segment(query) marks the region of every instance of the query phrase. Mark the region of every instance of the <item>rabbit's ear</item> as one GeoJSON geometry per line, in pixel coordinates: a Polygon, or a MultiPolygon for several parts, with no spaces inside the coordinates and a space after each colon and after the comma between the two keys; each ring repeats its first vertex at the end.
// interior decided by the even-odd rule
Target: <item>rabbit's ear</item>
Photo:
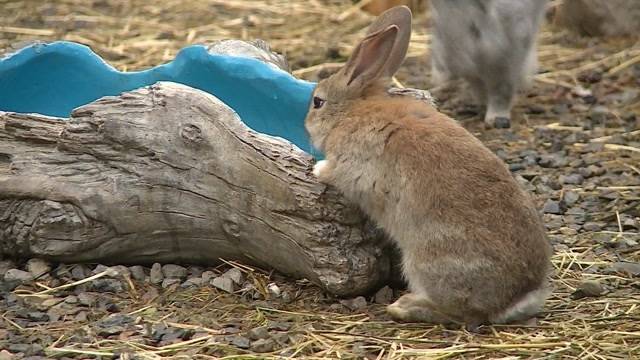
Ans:
{"type": "Polygon", "coordinates": [[[346,65],[344,74],[347,78],[347,87],[356,80],[357,87],[365,87],[382,76],[387,74],[387,65],[391,63],[392,51],[396,42],[399,28],[395,25],[391,25],[384,29],[369,35],[359,43],[346,65]]]}
{"type": "Polygon", "coordinates": [[[369,35],[375,33],[394,25],[398,27],[398,34],[389,63],[385,65],[385,76],[393,76],[402,63],[406,55],[411,37],[412,27],[412,14],[410,9],[406,6],[396,6],[382,13],[370,26],[366,34],[369,35]]]}

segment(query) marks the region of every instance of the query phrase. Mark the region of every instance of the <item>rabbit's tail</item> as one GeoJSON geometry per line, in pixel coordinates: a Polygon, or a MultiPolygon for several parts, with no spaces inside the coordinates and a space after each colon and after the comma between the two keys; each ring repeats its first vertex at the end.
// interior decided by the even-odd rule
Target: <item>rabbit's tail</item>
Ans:
{"type": "Polygon", "coordinates": [[[491,323],[498,324],[504,324],[516,321],[525,320],[534,316],[541,310],[545,302],[551,291],[551,287],[546,284],[539,288],[531,291],[519,300],[510,306],[505,310],[489,318],[491,323]]]}

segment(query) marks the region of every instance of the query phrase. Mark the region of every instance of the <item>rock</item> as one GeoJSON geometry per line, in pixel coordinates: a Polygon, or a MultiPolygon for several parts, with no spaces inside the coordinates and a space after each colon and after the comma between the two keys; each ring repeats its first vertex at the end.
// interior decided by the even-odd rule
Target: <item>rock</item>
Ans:
{"type": "Polygon", "coordinates": [[[95,291],[100,292],[119,293],[125,290],[121,281],[114,279],[108,279],[100,278],[102,279],[97,279],[91,282],[92,287],[95,291]]]}
{"type": "Polygon", "coordinates": [[[583,226],[583,230],[590,232],[601,231],[604,225],[603,223],[593,222],[586,222],[583,226]]]}
{"type": "Polygon", "coordinates": [[[87,266],[83,264],[77,264],[72,267],[71,272],[71,277],[75,280],[81,280],[86,278],[90,276],[91,272],[87,266]]]}
{"type": "Polygon", "coordinates": [[[161,284],[164,278],[162,270],[162,266],[158,263],[154,263],[151,268],[150,273],[150,280],[152,284],[159,285],[161,284]]]}
{"type": "Polygon", "coordinates": [[[232,345],[242,349],[247,349],[250,347],[251,343],[249,339],[245,337],[237,335],[230,335],[225,337],[225,340],[229,342],[232,345]]]}
{"type": "Polygon", "coordinates": [[[215,277],[215,273],[212,271],[204,271],[201,276],[202,278],[203,283],[209,283],[211,279],[212,279],[215,277]]]}
{"type": "Polygon", "coordinates": [[[50,298],[43,301],[42,302],[39,307],[41,309],[47,309],[54,306],[59,304],[65,300],[66,299],[60,298],[50,298]]]}
{"type": "Polygon", "coordinates": [[[586,297],[597,297],[602,295],[605,291],[602,285],[597,281],[586,280],[582,282],[579,286],[574,293],[570,294],[572,299],[580,299],[586,297]]]}
{"type": "Polygon", "coordinates": [[[92,307],[95,304],[97,300],[97,296],[92,293],[84,292],[77,295],[78,301],[80,304],[88,307],[92,307]]]}
{"type": "Polygon", "coordinates": [[[73,295],[68,295],[64,300],[65,303],[70,304],[77,304],[79,301],[77,296],[73,295]]]}
{"type": "MultiPolygon", "coordinates": [[[[7,349],[11,352],[16,353],[25,353],[29,352],[30,348],[30,344],[20,343],[16,343],[14,344],[9,344],[7,349]]],[[[13,357],[10,359],[18,359],[18,357],[13,357]]]]}
{"type": "Polygon", "coordinates": [[[555,154],[542,155],[538,161],[538,163],[541,167],[548,168],[557,168],[565,166],[568,162],[565,156],[558,153],[553,153],[555,154]]]}
{"type": "Polygon", "coordinates": [[[582,184],[584,182],[584,178],[582,175],[578,174],[571,174],[566,176],[562,174],[559,178],[559,182],[563,184],[567,184],[578,185],[582,184]]]}
{"type": "Polygon", "coordinates": [[[94,275],[97,274],[102,273],[109,270],[109,266],[108,268],[107,266],[102,264],[98,264],[92,271],[93,276],[94,275]]]}
{"type": "Polygon", "coordinates": [[[4,280],[8,282],[16,281],[21,282],[27,282],[33,280],[33,276],[30,272],[17,269],[9,269],[4,275],[4,280]]]}
{"type": "Polygon", "coordinates": [[[271,352],[273,351],[275,347],[275,343],[273,339],[261,339],[255,341],[251,343],[250,350],[255,352],[258,353],[264,353],[271,352]]]}
{"type": "Polygon", "coordinates": [[[545,202],[545,203],[543,207],[543,212],[549,214],[554,214],[559,215],[563,214],[566,210],[566,208],[563,202],[561,201],[557,201],[549,199],[545,202]]]}
{"type": "Polygon", "coordinates": [[[633,276],[640,276],[640,263],[632,262],[616,262],[608,268],[609,272],[624,273],[633,276]]]}
{"type": "Polygon", "coordinates": [[[178,278],[167,278],[163,280],[161,284],[162,288],[168,288],[174,285],[177,285],[181,283],[181,280],[178,278]]]}
{"type": "Polygon", "coordinates": [[[231,279],[235,284],[240,285],[244,282],[244,276],[242,272],[239,269],[235,268],[231,268],[221,275],[221,277],[226,277],[231,279]]]}
{"type": "Polygon", "coordinates": [[[84,322],[88,320],[88,313],[85,311],[79,311],[76,315],[74,319],[75,321],[80,322],[84,322]]]}
{"type": "Polygon", "coordinates": [[[143,267],[139,265],[133,265],[135,266],[130,266],[129,269],[132,278],[138,281],[143,281],[146,279],[146,275],[143,267]]]}
{"type": "Polygon", "coordinates": [[[29,320],[39,322],[45,322],[49,321],[49,317],[45,312],[35,311],[33,312],[29,312],[25,315],[29,320]]]}
{"type": "Polygon", "coordinates": [[[114,274],[109,276],[116,277],[130,277],[131,275],[129,268],[125,266],[121,265],[117,265],[109,268],[109,269],[113,270],[114,274]]]}
{"type": "Polygon", "coordinates": [[[163,274],[165,278],[176,279],[182,279],[186,278],[187,274],[187,269],[184,267],[179,265],[171,264],[167,264],[163,266],[162,267],[162,274],[163,274]]]}
{"type": "Polygon", "coordinates": [[[341,300],[340,303],[352,311],[356,311],[365,309],[367,307],[367,303],[366,299],[362,296],[360,296],[353,299],[345,300],[341,300]]]}
{"type": "Polygon", "coordinates": [[[375,294],[374,301],[375,303],[380,304],[390,304],[393,299],[393,290],[388,286],[386,286],[382,288],[375,294]]]}
{"type": "Polygon", "coordinates": [[[0,360],[11,360],[16,359],[13,354],[9,352],[6,350],[0,350],[0,360]]]}
{"type": "Polygon", "coordinates": [[[134,319],[130,316],[122,314],[113,314],[95,323],[96,331],[99,336],[109,336],[118,334],[126,330],[127,326],[134,323],[134,319]]]}
{"type": "Polygon", "coordinates": [[[200,277],[193,277],[188,279],[180,286],[184,288],[191,287],[200,287],[203,283],[203,279],[200,277]]]}
{"type": "Polygon", "coordinates": [[[190,277],[201,277],[201,276],[204,271],[202,267],[196,266],[190,266],[188,269],[189,278],[190,277]]]}
{"type": "Polygon", "coordinates": [[[13,268],[16,268],[16,264],[11,260],[0,260],[0,277],[3,278],[4,278],[5,273],[9,270],[13,268]]]}
{"type": "Polygon", "coordinates": [[[271,331],[289,331],[291,328],[293,324],[288,322],[287,322],[270,321],[267,325],[267,329],[271,331]]]}
{"type": "Polygon", "coordinates": [[[580,195],[576,192],[574,191],[568,190],[563,193],[562,201],[569,207],[572,206],[580,199],[580,195]]]}
{"type": "Polygon", "coordinates": [[[233,293],[235,290],[235,284],[231,278],[219,276],[211,280],[210,284],[218,289],[229,293],[233,293]]]}
{"type": "Polygon", "coordinates": [[[266,339],[270,337],[270,334],[268,330],[267,326],[261,326],[252,329],[247,332],[247,337],[252,340],[266,339]]]}
{"type": "Polygon", "coordinates": [[[45,274],[47,274],[51,271],[51,267],[49,263],[42,259],[34,258],[27,261],[26,270],[32,274],[35,279],[45,274]]]}
{"type": "Polygon", "coordinates": [[[276,298],[280,297],[281,293],[281,291],[279,287],[274,283],[270,283],[267,285],[267,289],[269,293],[272,297],[276,298]]]}
{"type": "Polygon", "coordinates": [[[290,339],[289,334],[285,333],[279,333],[272,335],[272,339],[276,341],[276,343],[280,344],[281,345],[285,345],[290,342],[290,339]]]}

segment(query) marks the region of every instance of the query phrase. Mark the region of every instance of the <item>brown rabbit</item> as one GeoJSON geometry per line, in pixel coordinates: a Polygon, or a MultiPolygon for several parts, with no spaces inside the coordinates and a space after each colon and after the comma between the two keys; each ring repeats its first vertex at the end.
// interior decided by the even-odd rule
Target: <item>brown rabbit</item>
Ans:
{"type": "Polygon", "coordinates": [[[326,155],[326,159],[317,163],[313,170],[320,181],[336,186],[347,198],[356,203],[399,245],[403,255],[403,270],[411,291],[386,309],[396,320],[438,323],[466,323],[471,327],[484,323],[502,323],[529,318],[539,311],[548,294],[546,277],[549,269],[550,248],[539,216],[530,198],[523,192],[502,161],[455,121],[440,113],[426,102],[408,97],[388,95],[385,87],[404,59],[411,35],[411,12],[406,6],[389,9],[375,21],[344,67],[318,85],[314,92],[305,124],[314,145],[326,155]]]}

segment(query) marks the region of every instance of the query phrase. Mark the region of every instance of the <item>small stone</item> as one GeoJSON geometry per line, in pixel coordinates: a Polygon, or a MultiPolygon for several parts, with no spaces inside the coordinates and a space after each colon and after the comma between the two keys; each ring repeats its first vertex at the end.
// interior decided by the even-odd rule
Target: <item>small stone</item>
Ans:
{"type": "Polygon", "coordinates": [[[582,184],[584,182],[584,178],[582,175],[578,174],[571,174],[566,176],[562,174],[559,178],[559,182],[563,184],[567,184],[578,185],[582,184]]]}
{"type": "Polygon", "coordinates": [[[191,287],[200,287],[203,283],[203,279],[200,277],[193,277],[188,279],[180,286],[184,288],[191,287]]]}
{"type": "Polygon", "coordinates": [[[285,345],[289,343],[290,341],[290,339],[289,334],[285,333],[277,333],[272,336],[272,339],[276,341],[277,343],[281,345],[285,345]]]}
{"type": "Polygon", "coordinates": [[[386,286],[382,288],[375,294],[374,300],[376,304],[390,304],[393,298],[393,290],[388,286],[386,286]]]}
{"type": "Polygon", "coordinates": [[[593,222],[586,222],[583,226],[583,230],[590,232],[601,231],[604,225],[603,223],[593,222]]]}
{"type": "Polygon", "coordinates": [[[345,300],[341,300],[340,303],[352,311],[356,311],[361,310],[367,307],[367,303],[366,299],[362,296],[360,296],[353,299],[345,300]]]}
{"type": "Polygon", "coordinates": [[[579,299],[587,297],[597,297],[602,295],[605,291],[602,285],[597,281],[586,280],[582,282],[576,290],[575,292],[571,294],[571,299],[579,299]]]}
{"type": "Polygon", "coordinates": [[[70,304],[77,304],[79,301],[77,296],[73,295],[68,295],[64,300],[65,303],[70,304]]]}
{"type": "Polygon", "coordinates": [[[269,338],[270,336],[267,326],[262,326],[251,329],[247,333],[247,337],[252,340],[265,339],[269,338]]]}
{"type": "Polygon", "coordinates": [[[271,331],[288,331],[292,328],[292,323],[287,322],[283,322],[274,321],[267,323],[267,329],[271,331]]]}
{"type": "Polygon", "coordinates": [[[80,304],[88,307],[92,307],[95,304],[97,300],[97,296],[92,293],[84,292],[77,295],[78,301],[80,304]]]}
{"type": "Polygon", "coordinates": [[[512,172],[523,170],[525,169],[525,165],[524,165],[521,163],[511,163],[513,164],[509,164],[509,170],[512,172]]]}
{"type": "Polygon", "coordinates": [[[84,322],[88,320],[88,315],[86,311],[81,311],[77,313],[75,317],[75,321],[82,322],[84,322]]]}
{"type": "Polygon", "coordinates": [[[555,154],[543,155],[541,156],[538,162],[539,165],[544,168],[555,168],[564,167],[568,162],[565,156],[557,153],[553,153],[555,154]]]}
{"type": "Polygon", "coordinates": [[[563,197],[562,199],[567,206],[572,206],[579,200],[580,196],[577,192],[569,190],[564,192],[563,197]]]}
{"type": "Polygon", "coordinates": [[[543,212],[549,214],[554,214],[559,215],[563,214],[566,210],[566,208],[563,203],[564,202],[559,201],[555,201],[550,199],[545,202],[545,203],[543,207],[543,212]]]}
{"type": "Polygon", "coordinates": [[[188,273],[190,277],[201,277],[201,276],[204,271],[202,267],[196,266],[190,266],[188,269],[188,273]]]}
{"type": "Polygon", "coordinates": [[[61,298],[50,298],[43,301],[42,302],[39,307],[41,309],[47,309],[54,306],[59,304],[65,300],[61,298]]]}
{"type": "Polygon", "coordinates": [[[0,360],[11,360],[16,359],[13,354],[9,352],[6,350],[0,350],[0,360]]]}
{"type": "Polygon", "coordinates": [[[216,276],[214,272],[212,271],[204,271],[201,276],[203,283],[208,283],[216,276]]]}
{"type": "Polygon", "coordinates": [[[612,264],[609,270],[613,272],[624,273],[625,273],[632,276],[640,276],[640,263],[632,262],[617,262],[613,264],[612,264]]]}
{"type": "Polygon", "coordinates": [[[139,265],[133,265],[135,266],[130,266],[129,269],[132,278],[138,281],[144,281],[146,277],[146,275],[143,267],[139,265]]]}
{"type": "Polygon", "coordinates": [[[152,284],[159,285],[161,284],[164,278],[162,270],[162,266],[158,263],[154,263],[151,268],[150,273],[150,280],[152,284]]]}
{"type": "Polygon", "coordinates": [[[531,114],[544,114],[545,112],[545,108],[539,105],[533,104],[532,104],[528,106],[527,112],[531,114]]]}
{"type": "Polygon", "coordinates": [[[161,284],[162,288],[168,288],[174,285],[180,284],[181,280],[178,278],[167,278],[163,280],[161,284]]]}
{"type": "Polygon", "coordinates": [[[49,263],[42,259],[33,258],[28,261],[26,265],[26,270],[32,274],[35,279],[49,273],[51,271],[51,267],[49,263]]]}
{"type": "Polygon", "coordinates": [[[97,329],[97,334],[100,336],[108,336],[115,335],[121,333],[126,330],[127,326],[134,323],[134,319],[130,315],[116,314],[112,314],[96,323],[95,326],[97,329]]]}
{"type": "Polygon", "coordinates": [[[220,276],[211,280],[210,284],[215,287],[221,290],[229,293],[233,293],[235,290],[234,283],[232,279],[225,277],[220,276]]]}
{"type": "Polygon", "coordinates": [[[118,266],[113,266],[109,268],[114,271],[114,273],[113,277],[130,277],[131,275],[129,268],[125,266],[121,265],[116,265],[118,266]]]}
{"type": "Polygon", "coordinates": [[[273,339],[261,339],[255,341],[251,343],[250,350],[259,353],[264,353],[271,352],[273,351],[275,347],[275,343],[273,339]]]}
{"type": "Polygon", "coordinates": [[[235,284],[240,285],[244,282],[244,276],[242,272],[239,269],[235,268],[231,268],[221,275],[222,277],[226,277],[231,279],[235,284]]]}
{"type": "Polygon", "coordinates": [[[187,274],[187,269],[184,267],[179,265],[173,264],[167,264],[163,266],[162,267],[162,272],[165,278],[182,279],[186,278],[187,274]]]}
{"type": "MultiPolygon", "coordinates": [[[[30,346],[29,344],[21,343],[17,343],[15,344],[9,344],[7,349],[11,352],[16,353],[26,353],[30,350],[30,346]]],[[[10,359],[18,359],[17,357],[13,357],[10,359]]]]}
{"type": "Polygon", "coordinates": [[[5,273],[9,270],[13,268],[16,268],[16,264],[11,260],[0,260],[0,277],[4,278],[5,273]]]}
{"type": "Polygon", "coordinates": [[[94,280],[91,284],[94,290],[100,292],[116,293],[120,293],[124,291],[123,285],[121,281],[114,279],[107,278],[107,279],[102,278],[94,280]]]}
{"type": "Polygon", "coordinates": [[[72,267],[71,272],[71,277],[76,280],[81,280],[86,278],[90,276],[92,272],[88,269],[86,265],[82,264],[77,264],[72,267]]]}
{"type": "Polygon", "coordinates": [[[44,322],[49,321],[49,317],[46,313],[37,311],[35,312],[30,312],[26,314],[28,319],[33,321],[40,322],[44,322]]]}
{"type": "Polygon", "coordinates": [[[8,282],[14,281],[23,282],[27,282],[33,280],[33,276],[30,272],[17,269],[10,269],[5,273],[4,278],[4,280],[8,282]]]}
{"type": "Polygon", "coordinates": [[[237,335],[230,335],[225,337],[226,340],[232,345],[242,349],[247,349],[250,347],[251,343],[249,339],[245,337],[237,335]]]}
{"type": "Polygon", "coordinates": [[[267,285],[267,289],[269,293],[272,297],[276,298],[280,297],[281,293],[281,291],[279,287],[274,283],[270,283],[267,285]]]}
{"type": "Polygon", "coordinates": [[[93,270],[92,273],[93,275],[97,274],[102,273],[109,270],[109,267],[106,266],[102,264],[98,264],[93,270]]]}

